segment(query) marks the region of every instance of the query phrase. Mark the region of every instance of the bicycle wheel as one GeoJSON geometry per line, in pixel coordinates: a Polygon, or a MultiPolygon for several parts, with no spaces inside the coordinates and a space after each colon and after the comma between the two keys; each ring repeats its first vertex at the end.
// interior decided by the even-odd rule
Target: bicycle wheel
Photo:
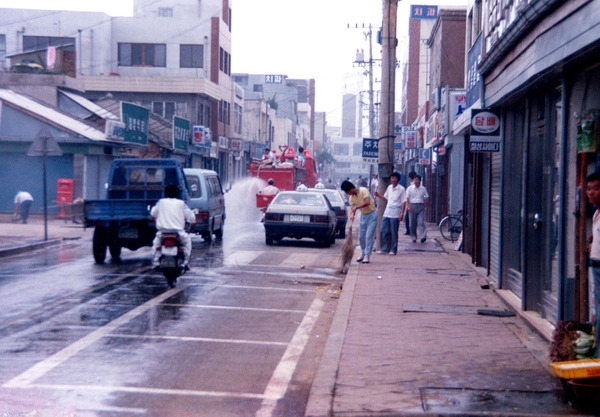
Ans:
{"type": "Polygon", "coordinates": [[[440,223],[440,232],[445,239],[453,242],[457,240],[462,232],[463,224],[461,218],[450,216],[446,216],[440,223]]]}

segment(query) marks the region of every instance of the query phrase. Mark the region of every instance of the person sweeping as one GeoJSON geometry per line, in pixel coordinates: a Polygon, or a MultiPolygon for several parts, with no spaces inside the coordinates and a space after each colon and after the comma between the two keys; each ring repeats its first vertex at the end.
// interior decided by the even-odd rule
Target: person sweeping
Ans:
{"type": "Polygon", "coordinates": [[[375,204],[374,200],[371,196],[367,187],[357,187],[351,182],[346,180],[341,183],[341,189],[350,197],[348,202],[352,205],[350,218],[353,222],[357,210],[360,210],[361,216],[359,226],[359,242],[361,249],[361,255],[356,260],[365,264],[370,263],[370,257],[374,244],[377,225],[377,213],[375,209],[375,204]]]}

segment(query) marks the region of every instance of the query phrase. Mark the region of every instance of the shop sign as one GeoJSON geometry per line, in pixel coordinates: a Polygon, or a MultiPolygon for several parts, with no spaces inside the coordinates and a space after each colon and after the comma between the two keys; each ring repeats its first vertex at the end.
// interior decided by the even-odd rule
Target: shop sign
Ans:
{"type": "Polygon", "coordinates": [[[230,139],[230,149],[235,152],[240,152],[243,148],[243,141],[240,139],[230,139]]]}
{"type": "Polygon", "coordinates": [[[494,112],[483,109],[471,109],[471,116],[470,141],[470,152],[499,152],[500,148],[500,117],[494,112]]]}
{"type": "Polygon", "coordinates": [[[199,125],[194,125],[192,128],[193,133],[192,140],[192,144],[196,146],[209,148],[210,146],[211,148],[212,136],[209,128],[199,125]]]}
{"type": "Polygon", "coordinates": [[[413,130],[411,130],[405,132],[405,147],[408,149],[416,149],[417,147],[417,132],[413,130]]]}
{"type": "Polygon", "coordinates": [[[218,139],[218,145],[220,149],[228,149],[229,147],[229,140],[227,137],[223,136],[219,136],[218,139]]]}
{"type": "Polygon", "coordinates": [[[418,163],[421,165],[430,165],[431,163],[431,148],[420,148],[418,151],[418,163]]]}
{"type": "Polygon", "coordinates": [[[149,121],[149,111],[147,108],[130,103],[125,102],[121,102],[121,110],[122,122],[125,123],[124,140],[126,142],[143,145],[147,145],[149,121]]]}
{"type": "Polygon", "coordinates": [[[173,118],[173,148],[176,149],[187,151],[187,145],[189,141],[190,133],[190,121],[186,119],[175,116],[173,118]]]}
{"type": "Polygon", "coordinates": [[[428,5],[411,5],[410,13],[410,18],[415,19],[437,19],[438,10],[438,6],[428,5]]]}

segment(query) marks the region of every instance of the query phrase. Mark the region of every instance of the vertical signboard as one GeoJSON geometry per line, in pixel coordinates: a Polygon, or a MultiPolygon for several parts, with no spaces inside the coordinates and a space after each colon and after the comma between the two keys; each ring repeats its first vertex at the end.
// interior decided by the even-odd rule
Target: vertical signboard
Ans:
{"type": "Polygon", "coordinates": [[[472,47],[468,52],[467,57],[466,91],[466,108],[470,107],[480,99],[482,90],[482,82],[478,67],[482,57],[482,34],[479,34],[472,47]]]}
{"type": "Polygon", "coordinates": [[[186,151],[187,149],[187,145],[190,139],[190,121],[176,116],[173,116],[173,148],[186,151]]]}
{"type": "Polygon", "coordinates": [[[418,161],[420,165],[430,165],[431,163],[431,148],[420,148],[418,151],[418,161]]]}
{"type": "Polygon", "coordinates": [[[408,149],[416,149],[417,147],[417,132],[413,130],[410,130],[405,132],[405,147],[408,149]]]}
{"type": "Polygon", "coordinates": [[[471,115],[470,138],[470,152],[499,152],[500,148],[500,118],[496,113],[489,110],[481,109],[471,109],[471,115]]]}
{"type": "Polygon", "coordinates": [[[122,121],[125,125],[124,138],[125,142],[133,143],[143,145],[147,145],[149,121],[149,116],[150,112],[147,108],[130,103],[125,102],[121,102],[121,117],[122,121]]]}
{"type": "Polygon", "coordinates": [[[373,163],[377,163],[378,159],[378,140],[369,138],[363,138],[362,157],[364,162],[373,163]]]}

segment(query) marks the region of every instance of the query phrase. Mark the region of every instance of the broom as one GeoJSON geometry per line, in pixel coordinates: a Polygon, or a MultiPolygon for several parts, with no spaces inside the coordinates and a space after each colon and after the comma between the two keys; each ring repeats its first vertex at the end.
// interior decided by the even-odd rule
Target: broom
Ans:
{"type": "Polygon", "coordinates": [[[341,250],[342,255],[341,260],[341,273],[343,274],[347,273],[354,253],[355,247],[353,240],[353,233],[352,226],[354,219],[352,219],[347,234],[344,244],[341,250]]]}

